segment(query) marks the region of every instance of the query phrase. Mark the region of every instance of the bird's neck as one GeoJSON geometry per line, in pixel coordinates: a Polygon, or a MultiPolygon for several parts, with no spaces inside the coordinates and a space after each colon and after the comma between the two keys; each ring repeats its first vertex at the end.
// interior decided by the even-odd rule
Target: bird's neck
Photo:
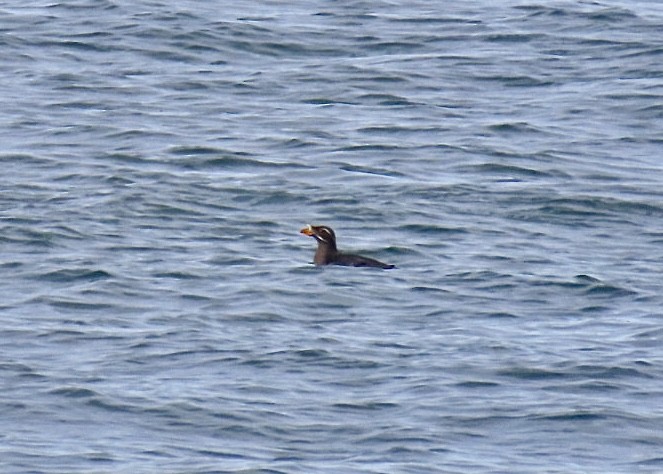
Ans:
{"type": "Polygon", "coordinates": [[[331,243],[322,242],[318,242],[318,246],[314,258],[314,263],[318,265],[323,265],[329,263],[336,256],[337,252],[335,244],[331,243]]]}

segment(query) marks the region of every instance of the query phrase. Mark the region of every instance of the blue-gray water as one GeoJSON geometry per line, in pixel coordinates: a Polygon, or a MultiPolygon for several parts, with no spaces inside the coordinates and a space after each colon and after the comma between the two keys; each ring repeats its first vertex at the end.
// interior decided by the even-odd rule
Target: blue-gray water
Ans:
{"type": "Polygon", "coordinates": [[[81,0],[0,3],[0,471],[10,473],[550,473],[663,472],[663,6],[657,1],[312,1],[166,2],[159,0],[81,0]],[[342,247],[398,265],[395,270],[311,266],[315,242],[297,232],[306,223],[332,225],[342,247]]]}

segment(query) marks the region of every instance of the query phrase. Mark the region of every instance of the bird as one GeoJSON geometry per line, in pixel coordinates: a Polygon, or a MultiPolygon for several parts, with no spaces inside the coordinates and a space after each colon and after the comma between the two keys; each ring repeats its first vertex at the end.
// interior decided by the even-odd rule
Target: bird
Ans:
{"type": "Polygon", "coordinates": [[[394,269],[394,265],[384,263],[374,259],[353,254],[339,252],[337,249],[335,233],[332,228],[323,225],[315,226],[309,224],[300,230],[300,233],[312,237],[319,243],[314,258],[313,263],[318,266],[327,265],[335,265],[361,267],[370,267],[386,269],[394,269]]]}

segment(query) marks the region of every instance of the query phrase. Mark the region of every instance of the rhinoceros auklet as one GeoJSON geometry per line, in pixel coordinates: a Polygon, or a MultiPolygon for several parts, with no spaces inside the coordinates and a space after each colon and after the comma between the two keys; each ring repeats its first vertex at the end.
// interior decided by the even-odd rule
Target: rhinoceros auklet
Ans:
{"type": "Polygon", "coordinates": [[[318,243],[318,247],[315,254],[313,263],[318,266],[332,264],[345,266],[366,267],[372,267],[386,269],[392,269],[396,266],[383,263],[374,259],[352,254],[342,253],[337,250],[335,233],[329,226],[316,226],[308,225],[299,231],[300,233],[315,238],[318,243]]]}

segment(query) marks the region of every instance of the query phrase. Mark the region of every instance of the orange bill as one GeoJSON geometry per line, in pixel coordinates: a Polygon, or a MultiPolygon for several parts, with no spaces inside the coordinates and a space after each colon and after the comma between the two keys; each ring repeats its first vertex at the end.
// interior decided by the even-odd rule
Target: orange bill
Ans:
{"type": "Polygon", "coordinates": [[[300,230],[300,234],[301,233],[308,236],[313,236],[314,234],[313,230],[311,225],[310,224],[300,230]]]}

